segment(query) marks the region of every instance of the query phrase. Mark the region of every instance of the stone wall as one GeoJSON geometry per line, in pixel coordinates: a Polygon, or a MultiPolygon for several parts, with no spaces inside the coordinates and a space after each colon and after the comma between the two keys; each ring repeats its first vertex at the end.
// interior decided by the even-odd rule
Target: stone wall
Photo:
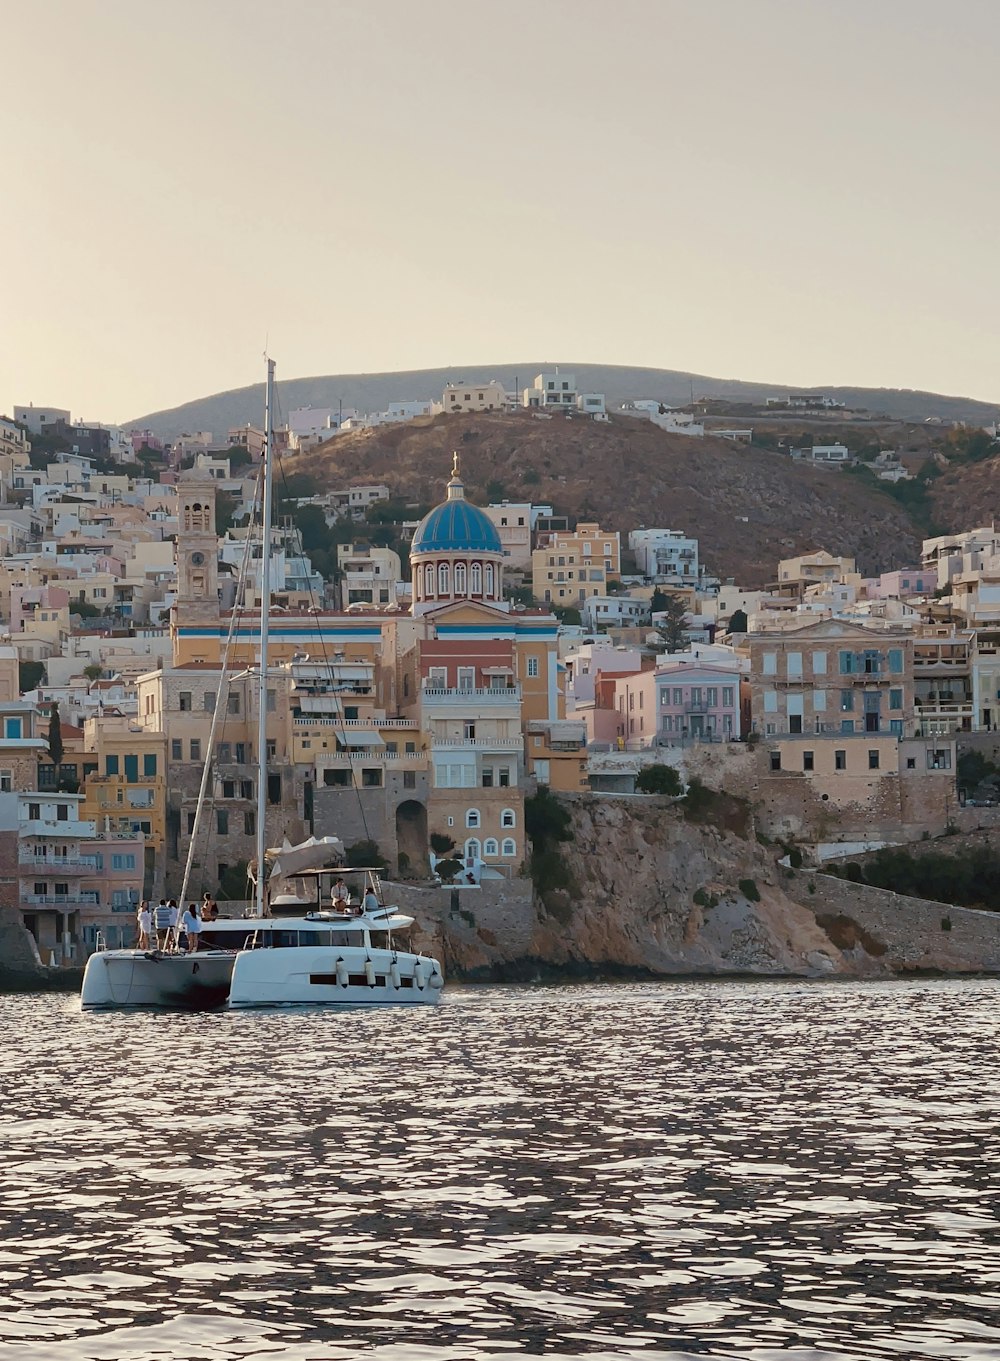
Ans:
{"type": "Polygon", "coordinates": [[[385,899],[416,919],[411,936],[414,947],[441,957],[446,976],[468,978],[501,976],[506,964],[531,958],[537,921],[531,881],[514,877],[510,880],[487,880],[478,886],[455,887],[447,886],[424,887],[388,882],[384,886],[385,899]]]}
{"type": "Polygon", "coordinates": [[[923,970],[949,972],[1000,972],[1000,915],[911,897],[825,875],[803,871],[793,873],[787,891],[813,913],[819,926],[856,967],[856,973],[903,973],[923,970]]]}

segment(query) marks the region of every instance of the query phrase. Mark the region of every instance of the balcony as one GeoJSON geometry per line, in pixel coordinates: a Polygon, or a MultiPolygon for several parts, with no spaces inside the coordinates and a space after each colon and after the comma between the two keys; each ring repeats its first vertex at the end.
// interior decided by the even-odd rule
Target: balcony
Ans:
{"type": "Polygon", "coordinates": [[[21,895],[21,906],[26,907],[53,907],[65,910],[73,910],[83,907],[100,907],[99,895],[95,893],[87,893],[42,895],[33,893],[21,895]]]}
{"type": "Polygon", "coordinates": [[[345,768],[361,764],[366,765],[381,764],[411,767],[426,765],[428,761],[428,752],[389,752],[381,748],[374,749],[366,748],[348,752],[322,752],[315,756],[315,767],[317,771],[332,767],[345,768]]]}
{"type": "Polygon", "coordinates": [[[424,705],[435,708],[464,703],[482,707],[519,706],[521,701],[521,689],[519,685],[482,688],[441,688],[426,686],[420,691],[424,705]]]}
{"type": "Polygon", "coordinates": [[[21,851],[18,857],[18,864],[45,873],[53,871],[93,874],[99,872],[98,857],[70,857],[36,856],[21,851]]]}
{"type": "Polygon", "coordinates": [[[503,753],[511,752],[515,753],[523,751],[523,738],[484,738],[432,738],[432,750],[445,749],[456,749],[463,748],[481,751],[485,750],[503,753]]]}

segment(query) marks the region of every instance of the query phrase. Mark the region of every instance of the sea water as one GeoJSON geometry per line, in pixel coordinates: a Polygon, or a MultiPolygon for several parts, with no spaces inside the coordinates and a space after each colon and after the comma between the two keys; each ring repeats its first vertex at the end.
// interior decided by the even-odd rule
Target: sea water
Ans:
{"type": "Polygon", "coordinates": [[[83,1015],[71,996],[0,997],[0,1358],[4,1361],[472,1361],[516,1357],[662,1358],[1000,1358],[1000,1062],[996,1041],[1000,983],[968,980],[844,984],[728,982],[448,989],[438,1009],[83,1015]]]}

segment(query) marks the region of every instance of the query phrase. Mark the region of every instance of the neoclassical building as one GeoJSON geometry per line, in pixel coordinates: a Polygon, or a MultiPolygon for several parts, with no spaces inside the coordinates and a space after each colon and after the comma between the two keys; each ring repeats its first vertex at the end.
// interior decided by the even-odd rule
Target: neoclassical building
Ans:
{"type": "Polygon", "coordinates": [[[457,452],[454,456],[452,476],[447,486],[447,500],[428,514],[417,529],[410,548],[413,591],[412,614],[419,616],[457,601],[475,601],[505,612],[510,609],[503,597],[503,550],[497,529],[486,513],[466,500],[464,485],[459,476],[457,452]]]}

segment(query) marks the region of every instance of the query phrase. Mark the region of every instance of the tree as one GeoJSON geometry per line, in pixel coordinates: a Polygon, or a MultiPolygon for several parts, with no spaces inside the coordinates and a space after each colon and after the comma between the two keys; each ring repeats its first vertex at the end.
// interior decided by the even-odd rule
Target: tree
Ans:
{"type": "Polygon", "coordinates": [[[70,607],[70,613],[76,615],[82,619],[88,619],[100,617],[103,612],[100,608],[85,599],[82,598],[71,602],[70,607]]]}
{"type": "Polygon", "coordinates": [[[217,895],[219,899],[229,901],[246,899],[250,891],[247,871],[248,867],[246,861],[240,861],[231,866],[227,866],[220,878],[217,895]]]}
{"type": "Polygon", "coordinates": [[[686,640],[686,608],[682,599],[676,595],[669,594],[664,610],[658,611],[663,617],[655,624],[659,635],[665,644],[668,652],[675,652],[682,649],[686,640]]]}
{"type": "Polygon", "coordinates": [[[645,767],[638,773],[635,783],[638,790],[643,793],[676,796],[682,792],[681,780],[677,771],[674,767],[664,764],[654,764],[645,767]]]}
{"type": "Polygon", "coordinates": [[[485,492],[486,496],[489,501],[496,502],[502,501],[506,495],[506,490],[503,483],[496,479],[491,479],[486,483],[485,492]]]}
{"type": "Polygon", "coordinates": [[[22,694],[35,689],[42,681],[45,675],[45,664],[37,661],[20,661],[19,666],[19,689],[22,694]]]}
{"type": "Polygon", "coordinates": [[[650,601],[651,612],[655,614],[662,612],[668,608],[670,597],[658,585],[653,592],[650,601]]]}
{"type": "Polygon", "coordinates": [[[54,767],[58,768],[63,761],[64,747],[61,731],[61,722],[58,705],[53,703],[50,713],[47,740],[49,758],[54,767]]]}
{"type": "Polygon", "coordinates": [[[224,536],[234,523],[237,506],[235,498],[229,493],[221,492],[216,495],[215,508],[215,531],[218,536],[224,536]]]}
{"type": "Polygon", "coordinates": [[[455,844],[454,839],[446,834],[438,832],[431,832],[429,839],[431,848],[435,854],[440,856],[447,855],[455,849],[455,844]]]}
{"type": "Polygon", "coordinates": [[[309,553],[314,550],[328,550],[330,542],[330,529],[327,524],[325,512],[320,506],[305,504],[296,508],[292,516],[293,522],[300,534],[304,553],[309,553]]]}
{"type": "Polygon", "coordinates": [[[103,674],[103,666],[97,663],[93,663],[84,667],[83,674],[89,681],[95,681],[101,678],[103,674]]]}
{"type": "Polygon", "coordinates": [[[567,606],[553,605],[551,611],[562,625],[579,625],[583,622],[579,609],[572,606],[567,606]]]}
{"type": "Polygon", "coordinates": [[[738,609],[733,612],[728,623],[727,628],[727,633],[746,633],[748,629],[748,618],[745,611],[741,609],[738,609]]]}

